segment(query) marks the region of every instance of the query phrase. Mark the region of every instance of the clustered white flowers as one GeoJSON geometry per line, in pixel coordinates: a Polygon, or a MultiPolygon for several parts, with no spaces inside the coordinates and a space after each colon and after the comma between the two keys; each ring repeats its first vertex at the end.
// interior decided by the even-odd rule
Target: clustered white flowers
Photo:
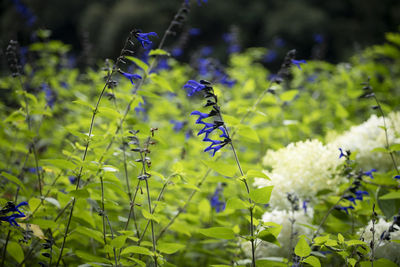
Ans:
{"type": "MultiPolygon", "coordinates": [[[[376,148],[381,148],[386,146],[386,139],[385,132],[382,128],[384,125],[383,118],[372,115],[367,121],[359,125],[351,127],[349,131],[346,132],[332,141],[332,144],[345,150],[349,150],[352,152],[357,152],[356,156],[356,160],[358,164],[362,169],[367,170],[374,168],[381,171],[386,171],[393,167],[390,155],[379,152],[370,152],[376,148]]],[[[385,118],[388,135],[389,144],[400,143],[400,112],[392,112],[385,118]]]]}
{"type": "MultiPolygon", "coordinates": [[[[282,246],[280,247],[270,243],[262,242],[258,245],[256,255],[258,257],[279,256],[288,257],[290,248],[291,230],[290,217],[295,219],[294,227],[296,236],[303,234],[308,236],[312,235],[312,230],[302,225],[311,225],[312,215],[307,215],[301,210],[290,213],[290,204],[287,199],[287,193],[294,193],[302,200],[308,200],[312,206],[317,193],[325,188],[335,191],[346,178],[342,177],[340,167],[345,157],[339,158],[340,153],[339,148],[356,152],[356,161],[362,170],[368,170],[374,168],[380,171],[385,171],[391,167],[392,161],[388,154],[370,152],[376,148],[386,146],[385,132],[382,128],[384,119],[373,114],[367,121],[360,125],[354,127],[325,145],[320,140],[309,140],[292,143],[286,147],[276,151],[268,150],[263,162],[271,171],[264,171],[272,180],[256,179],[254,185],[258,187],[273,185],[274,187],[269,203],[272,211],[266,212],[261,219],[265,222],[273,222],[282,225],[282,229],[278,239],[282,246]]],[[[400,143],[400,112],[393,112],[387,116],[386,121],[389,143],[400,143]]],[[[378,257],[384,257],[388,253],[387,257],[400,265],[400,244],[384,242],[376,251],[378,257]]],[[[376,240],[379,240],[380,234],[388,228],[388,223],[381,219],[376,226],[377,232],[376,240]]],[[[366,232],[364,236],[367,241],[371,233],[366,232]]],[[[400,239],[400,230],[397,236],[392,239],[400,239]]],[[[246,253],[252,250],[245,248],[246,253]]],[[[297,241],[296,237],[292,249],[297,241]]],[[[245,243],[244,247],[250,244],[245,243]]]]}
{"type": "MultiPolygon", "coordinates": [[[[375,223],[374,229],[375,235],[374,233],[375,253],[375,258],[385,258],[390,260],[394,262],[400,266],[400,243],[392,242],[392,240],[400,240],[400,229],[395,224],[394,228],[396,231],[390,233],[390,241],[380,239],[382,235],[385,231],[387,232],[392,223],[386,221],[380,217],[379,222],[375,223]]],[[[372,240],[373,235],[371,230],[373,227],[372,221],[370,221],[366,228],[358,232],[359,235],[363,237],[365,242],[369,245],[372,240]]]]}
{"type": "Polygon", "coordinates": [[[267,173],[271,180],[260,179],[256,179],[255,185],[261,187],[272,185],[274,186],[270,201],[270,207],[283,209],[288,208],[288,202],[286,199],[286,193],[295,192],[301,200],[312,200],[318,191],[328,188],[337,188],[336,186],[343,178],[337,175],[337,169],[344,159],[339,159],[340,152],[337,147],[330,145],[324,145],[318,140],[307,140],[289,144],[288,146],[277,151],[269,150],[264,158],[264,165],[272,167],[272,171],[267,173]]]}

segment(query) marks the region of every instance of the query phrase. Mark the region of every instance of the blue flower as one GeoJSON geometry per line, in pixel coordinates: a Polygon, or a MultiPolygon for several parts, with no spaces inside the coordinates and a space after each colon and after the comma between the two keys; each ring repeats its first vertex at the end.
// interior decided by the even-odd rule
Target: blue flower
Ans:
{"type": "Polygon", "coordinates": [[[22,3],[18,0],[12,0],[12,1],[14,4],[17,11],[27,20],[27,24],[28,26],[32,26],[36,21],[36,17],[29,8],[22,3]]]}
{"type": "Polygon", "coordinates": [[[173,129],[175,132],[179,132],[183,127],[185,123],[180,121],[172,120],[170,120],[170,123],[174,125],[173,129]]]}
{"type": "Polygon", "coordinates": [[[225,210],[226,203],[220,200],[220,197],[222,197],[222,194],[223,188],[218,186],[215,191],[210,200],[211,207],[215,208],[215,209],[217,213],[221,212],[225,210]]]}
{"type": "Polygon", "coordinates": [[[157,34],[155,32],[143,33],[139,30],[137,31],[136,31],[134,35],[141,44],[143,48],[146,48],[152,44],[153,43],[149,40],[149,36],[156,36],[157,38],[157,34]]]}
{"type": "Polygon", "coordinates": [[[195,36],[200,35],[201,31],[199,28],[191,28],[188,32],[190,36],[195,36]]]}
{"type": "Polygon", "coordinates": [[[373,174],[371,173],[376,172],[378,171],[376,169],[372,169],[369,171],[367,171],[363,173],[363,175],[368,176],[372,179],[374,179],[373,174]]]}
{"type": "Polygon", "coordinates": [[[314,41],[318,44],[319,44],[323,43],[324,39],[324,36],[321,34],[314,34],[314,41]]]}
{"type": "Polygon", "coordinates": [[[400,179],[400,175],[396,175],[395,177],[394,175],[394,179],[400,179]]]}
{"type": "Polygon", "coordinates": [[[301,68],[300,64],[306,64],[308,63],[304,60],[299,60],[291,59],[291,63],[295,65],[301,70],[301,68]]]}
{"type": "Polygon", "coordinates": [[[267,63],[271,63],[271,62],[275,61],[278,55],[276,51],[272,50],[271,50],[265,55],[267,56],[265,56],[263,61],[267,63]]]}
{"type": "Polygon", "coordinates": [[[363,195],[367,195],[366,196],[370,194],[366,191],[357,190],[355,194],[356,194],[356,198],[355,199],[359,200],[363,200],[363,195]]]}
{"type": "Polygon", "coordinates": [[[54,93],[51,89],[47,83],[42,83],[42,90],[45,94],[45,98],[48,106],[52,109],[56,100],[56,97],[54,93]]]}
{"type": "Polygon", "coordinates": [[[343,151],[342,148],[339,148],[340,153],[339,158],[339,159],[346,156],[343,151]]]}
{"type": "Polygon", "coordinates": [[[228,53],[231,54],[240,52],[240,47],[241,49],[240,45],[236,44],[233,44],[229,46],[228,49],[228,53]]]}
{"type": "Polygon", "coordinates": [[[125,77],[130,80],[133,85],[136,84],[132,81],[135,79],[135,80],[138,79],[142,79],[142,77],[140,75],[136,74],[132,74],[121,71],[119,72],[125,77]]]}
{"type": "Polygon", "coordinates": [[[75,176],[69,176],[68,178],[71,184],[75,184],[77,180],[77,177],[75,176]]]}
{"type": "Polygon", "coordinates": [[[190,89],[189,93],[188,91],[188,96],[191,96],[197,92],[201,91],[202,90],[206,87],[205,85],[201,84],[194,80],[190,80],[182,87],[185,89],[190,89]]]}
{"type": "Polygon", "coordinates": [[[348,206],[338,206],[339,211],[340,210],[344,210],[347,214],[349,214],[348,210],[350,209],[354,210],[354,207],[350,205],[348,206]]]}
{"type": "Polygon", "coordinates": [[[285,46],[286,43],[284,39],[280,38],[275,38],[274,41],[274,45],[278,47],[282,47],[285,46]]]}
{"type": "Polygon", "coordinates": [[[180,48],[174,48],[173,50],[172,48],[171,55],[174,57],[179,57],[183,54],[183,50],[180,48]]]}
{"type": "Polygon", "coordinates": [[[213,48],[209,46],[205,46],[207,47],[203,47],[200,52],[202,56],[208,56],[213,52],[213,48]]]}
{"type": "Polygon", "coordinates": [[[14,203],[10,202],[12,203],[7,204],[7,206],[0,211],[2,212],[0,213],[5,214],[9,212],[18,212],[7,216],[2,216],[0,217],[0,221],[5,221],[9,222],[11,226],[19,226],[17,222],[14,220],[17,218],[21,218],[25,217],[25,214],[19,210],[19,207],[24,206],[29,204],[25,201],[15,206],[14,203]]]}

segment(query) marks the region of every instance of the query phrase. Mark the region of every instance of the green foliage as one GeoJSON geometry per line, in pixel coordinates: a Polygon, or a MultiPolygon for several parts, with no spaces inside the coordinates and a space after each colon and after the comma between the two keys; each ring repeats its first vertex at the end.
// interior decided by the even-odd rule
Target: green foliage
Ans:
{"type": "MultiPolygon", "coordinates": [[[[287,232],[280,224],[262,221],[263,214],[276,208],[268,206],[274,186],[255,187],[254,181],[274,181],[263,161],[267,150],[281,148],[299,140],[318,139],[324,142],[366,119],[376,111],[370,109],[374,102],[358,99],[363,92],[361,84],[369,76],[377,97],[382,100],[382,109],[387,112],[399,107],[400,57],[398,34],[388,34],[389,43],[372,47],[353,57],[350,64],[333,65],[325,62],[311,61],[300,70],[291,68],[291,79],[271,86],[266,78],[272,72],[258,63],[266,51],[255,48],[230,56],[226,72],[237,81],[233,88],[217,83],[213,84],[223,116],[243,171],[239,170],[230,146],[225,146],[212,157],[204,151],[203,136],[195,136],[204,125],[195,124],[195,118],[188,115],[195,110],[205,112],[197,94],[190,99],[182,87],[191,76],[200,79],[192,67],[168,58],[170,69],[152,72],[152,61],[169,55],[165,50],[153,50],[148,64],[136,57],[126,56],[133,68],[143,79],[133,92],[131,82],[116,72],[112,78],[118,83],[115,87],[104,85],[104,78],[110,71],[79,70],[67,66],[64,56],[69,47],[59,42],[51,41],[32,44],[29,49],[37,58],[24,66],[24,74],[16,78],[5,76],[0,77],[0,93],[5,96],[0,107],[0,136],[2,141],[0,166],[2,190],[0,208],[4,209],[9,201],[27,201],[30,205],[19,207],[26,217],[16,219],[20,226],[11,226],[7,221],[1,220],[0,244],[5,248],[5,267],[23,262],[27,267],[39,261],[55,265],[64,245],[62,265],[100,265],[149,266],[157,260],[161,266],[213,266],[244,266],[250,263],[249,241],[254,240],[259,250],[265,243],[279,249],[285,248],[279,237],[287,232]],[[47,84],[55,98],[53,107],[42,88],[47,84]],[[218,211],[215,203],[216,188],[219,201],[223,204],[218,211]],[[172,120],[182,122],[182,128],[175,129],[172,120]],[[249,230],[251,221],[254,232],[252,237],[249,230]],[[317,76],[312,83],[309,76],[317,76]]],[[[352,204],[345,197],[354,182],[344,172],[342,182],[315,195],[314,204],[313,226],[295,220],[292,225],[305,227],[310,230],[311,236],[298,236],[292,232],[290,254],[272,258],[257,254],[257,266],[286,266],[296,260],[305,266],[345,265],[364,266],[372,256],[370,244],[362,240],[359,231],[368,227],[374,203],[376,215],[389,221],[397,214],[400,204],[395,167],[374,173],[374,179],[363,179],[360,187],[368,193],[349,213],[333,208],[352,204]]],[[[399,143],[392,143],[388,146],[371,150],[371,157],[392,156],[398,160],[399,143]]],[[[357,156],[356,151],[348,157],[345,167],[358,171],[357,156]]],[[[391,266],[389,259],[375,258],[374,266],[391,266]]],[[[294,174],[293,183],[299,178],[294,174]]]]}

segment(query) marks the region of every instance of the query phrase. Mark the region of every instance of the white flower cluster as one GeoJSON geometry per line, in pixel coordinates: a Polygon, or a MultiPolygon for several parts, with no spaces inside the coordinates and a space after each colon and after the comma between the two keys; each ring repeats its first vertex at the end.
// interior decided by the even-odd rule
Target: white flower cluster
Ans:
{"type": "MultiPolygon", "coordinates": [[[[380,238],[383,232],[388,230],[392,223],[384,221],[381,217],[374,227],[375,231],[374,238],[376,246],[375,253],[375,258],[385,258],[390,260],[394,262],[400,266],[400,243],[383,240],[384,241],[380,241],[380,238]]],[[[371,220],[368,225],[364,230],[359,232],[358,234],[363,236],[365,242],[369,245],[372,240],[372,231],[370,230],[373,226],[371,220]]],[[[390,233],[391,240],[400,240],[400,231],[399,227],[395,226],[396,231],[390,233]]]]}
{"type": "MultiPolygon", "coordinates": [[[[346,132],[332,141],[332,144],[345,150],[349,150],[352,152],[357,152],[356,160],[360,167],[365,171],[374,168],[382,171],[386,171],[394,166],[389,155],[379,152],[371,152],[374,148],[386,147],[386,139],[385,132],[382,128],[384,125],[383,118],[372,115],[367,121],[357,126],[351,127],[349,131],[346,132]]],[[[393,112],[389,114],[385,120],[388,133],[389,144],[400,143],[400,112],[393,112]]]]}
{"type": "Polygon", "coordinates": [[[270,201],[271,207],[283,209],[288,208],[289,203],[286,199],[286,193],[294,192],[298,197],[304,200],[312,200],[318,191],[328,188],[330,189],[335,188],[342,178],[335,174],[338,166],[343,162],[343,158],[339,159],[340,152],[337,147],[330,145],[323,145],[319,140],[309,140],[290,144],[285,148],[275,151],[269,150],[264,158],[264,165],[272,166],[272,172],[266,172],[271,179],[271,181],[263,179],[256,179],[255,186],[262,187],[269,185],[274,185],[270,201]]]}

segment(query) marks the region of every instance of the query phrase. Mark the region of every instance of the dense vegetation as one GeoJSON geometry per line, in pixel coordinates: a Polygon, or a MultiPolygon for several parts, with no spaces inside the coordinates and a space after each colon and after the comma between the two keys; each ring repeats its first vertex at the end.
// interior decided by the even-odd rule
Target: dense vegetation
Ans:
{"type": "MultiPolygon", "coordinates": [[[[182,62],[163,49],[164,41],[188,14],[185,3],[164,35],[131,30],[116,60],[107,60],[96,68],[77,69],[68,58],[70,46],[52,39],[48,30],[36,31],[36,40],[25,51],[14,40],[9,43],[6,54],[10,72],[0,76],[1,154],[0,239],[1,266],[226,266],[397,266],[400,262],[400,195],[399,191],[400,111],[400,33],[388,33],[386,44],[368,47],[350,58],[347,63],[334,64],[297,58],[295,50],[286,51],[279,70],[273,72],[263,65],[270,52],[264,48],[250,48],[240,53],[234,49],[227,49],[227,66],[210,56],[206,48],[192,57],[190,65],[182,62]]],[[[227,44],[234,45],[232,35],[226,35],[227,44]]]]}

